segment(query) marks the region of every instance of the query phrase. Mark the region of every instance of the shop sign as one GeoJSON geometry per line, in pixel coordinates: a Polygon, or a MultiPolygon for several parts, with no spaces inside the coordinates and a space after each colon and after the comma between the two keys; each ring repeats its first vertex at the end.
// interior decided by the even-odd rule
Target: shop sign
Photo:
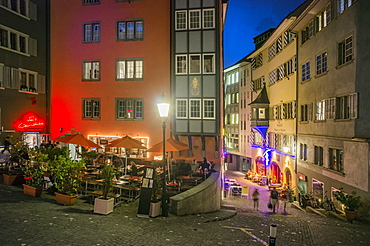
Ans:
{"type": "Polygon", "coordinates": [[[25,114],[24,114],[21,119],[17,120],[13,125],[13,129],[14,128],[18,131],[40,131],[44,130],[46,124],[44,120],[33,112],[29,112],[25,114]]]}
{"type": "Polygon", "coordinates": [[[297,174],[299,180],[301,180],[307,182],[307,176],[304,175],[300,173],[297,174]]]}

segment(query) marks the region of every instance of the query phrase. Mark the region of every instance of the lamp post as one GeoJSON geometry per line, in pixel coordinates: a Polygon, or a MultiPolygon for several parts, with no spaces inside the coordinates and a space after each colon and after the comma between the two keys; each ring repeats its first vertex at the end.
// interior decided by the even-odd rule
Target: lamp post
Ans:
{"type": "Polygon", "coordinates": [[[163,175],[162,196],[162,216],[164,217],[168,217],[167,195],[166,184],[166,156],[165,158],[166,152],[166,122],[168,117],[170,104],[165,102],[164,99],[164,94],[162,94],[162,102],[158,103],[157,105],[159,113],[160,116],[162,120],[163,138],[163,159],[162,157],[163,165],[163,175]]]}

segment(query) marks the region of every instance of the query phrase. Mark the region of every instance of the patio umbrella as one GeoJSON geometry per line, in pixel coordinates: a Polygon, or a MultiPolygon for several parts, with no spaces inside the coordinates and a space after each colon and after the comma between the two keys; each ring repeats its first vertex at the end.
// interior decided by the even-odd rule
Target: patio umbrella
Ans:
{"type": "MultiPolygon", "coordinates": [[[[189,149],[188,145],[179,141],[175,140],[171,138],[168,138],[166,141],[166,152],[173,151],[178,151],[185,150],[189,149]]],[[[163,142],[161,142],[156,144],[147,150],[147,152],[163,152],[163,142]]]]}
{"type": "MultiPolygon", "coordinates": [[[[114,140],[107,145],[105,146],[108,147],[117,147],[131,149],[147,149],[146,147],[141,144],[144,144],[140,141],[130,137],[127,134],[126,136],[118,139],[114,140]]],[[[127,156],[125,159],[125,176],[127,172],[127,156]]]]}
{"type": "Polygon", "coordinates": [[[84,147],[90,147],[101,148],[99,145],[90,140],[85,137],[80,133],[76,133],[78,134],[67,135],[59,137],[55,139],[51,139],[54,141],[58,141],[59,142],[73,144],[80,145],[84,147]]]}

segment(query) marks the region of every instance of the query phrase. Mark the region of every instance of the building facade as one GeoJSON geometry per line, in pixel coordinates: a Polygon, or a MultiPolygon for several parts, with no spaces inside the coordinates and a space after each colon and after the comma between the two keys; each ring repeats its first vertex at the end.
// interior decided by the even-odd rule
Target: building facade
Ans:
{"type": "Polygon", "coordinates": [[[37,0],[20,0],[10,1],[0,1],[0,108],[0,146],[2,146],[6,137],[13,137],[18,140],[24,140],[30,147],[38,145],[49,137],[44,133],[48,132],[47,96],[48,60],[48,5],[47,1],[37,0]]]}
{"type": "Polygon", "coordinates": [[[368,106],[370,102],[367,95],[370,89],[367,79],[370,75],[367,67],[369,52],[366,48],[368,39],[369,15],[365,10],[370,8],[369,1],[325,0],[327,1],[315,1],[306,9],[301,18],[296,20],[291,30],[298,34],[298,59],[299,75],[297,79],[298,91],[298,152],[298,168],[299,186],[301,190],[312,192],[315,198],[322,201],[325,194],[334,199],[333,193],[341,187],[348,192],[355,191],[362,196],[365,203],[369,198],[369,141],[370,134],[368,106]]]}

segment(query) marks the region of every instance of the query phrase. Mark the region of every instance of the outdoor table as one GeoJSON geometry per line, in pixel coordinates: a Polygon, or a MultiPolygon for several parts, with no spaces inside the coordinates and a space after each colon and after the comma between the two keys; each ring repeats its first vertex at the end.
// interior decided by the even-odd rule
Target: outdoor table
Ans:
{"type": "Polygon", "coordinates": [[[198,182],[198,180],[202,179],[201,177],[185,176],[180,176],[175,178],[182,181],[181,182],[189,183],[194,182],[195,182],[196,186],[198,182]]]}

